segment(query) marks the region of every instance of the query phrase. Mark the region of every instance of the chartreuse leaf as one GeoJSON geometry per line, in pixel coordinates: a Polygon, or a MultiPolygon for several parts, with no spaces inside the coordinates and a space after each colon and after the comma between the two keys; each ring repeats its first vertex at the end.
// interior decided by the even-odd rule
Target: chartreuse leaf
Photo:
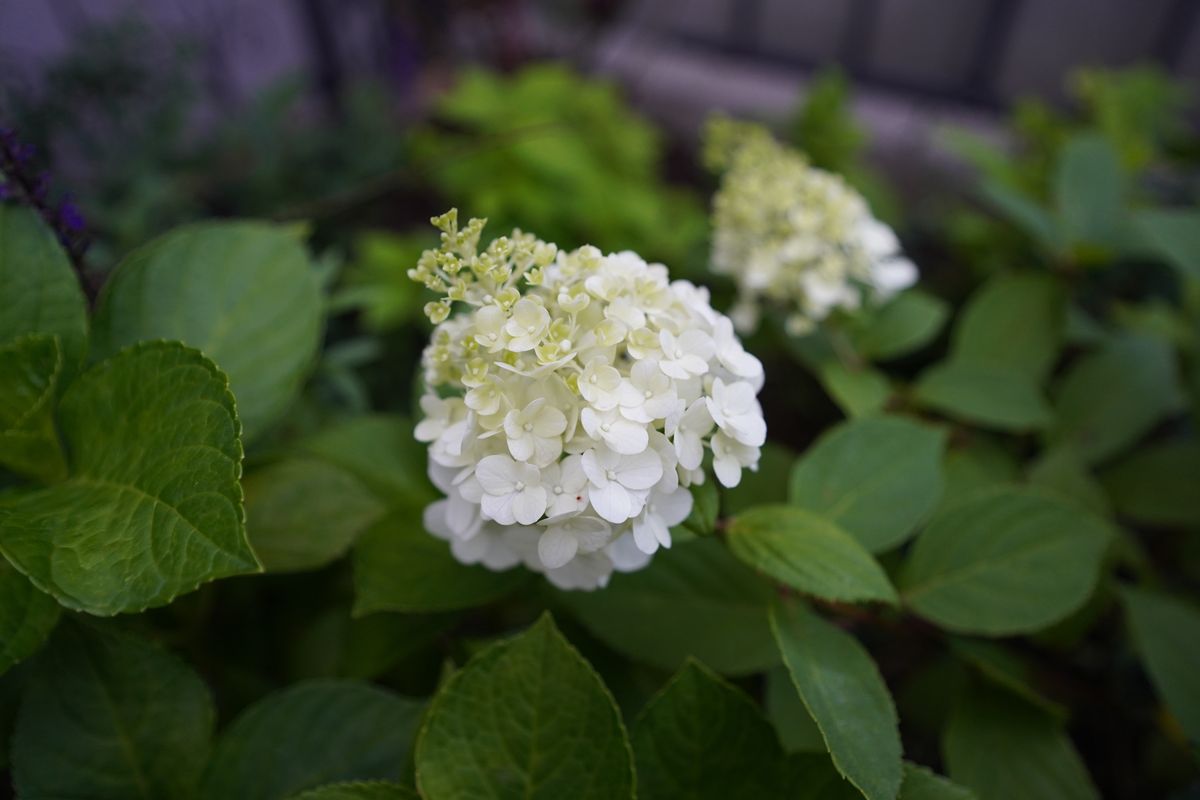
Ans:
{"type": "Polygon", "coordinates": [[[1073,446],[1086,463],[1096,463],[1116,454],[1141,438],[1166,415],[1181,408],[1183,402],[1178,382],[1174,351],[1165,342],[1145,336],[1127,335],[1111,340],[1100,350],[1076,362],[1060,384],[1055,401],[1055,423],[1048,436],[1053,443],[1073,446]]]}
{"type": "Polygon", "coordinates": [[[941,511],[916,540],[901,577],[901,598],[918,614],[952,631],[993,635],[1006,635],[1036,631],[1060,620],[1084,604],[1097,580],[1103,555],[1112,533],[1105,522],[1079,507],[1033,489],[1004,487],[979,492],[941,511]]]}
{"type": "Polygon", "coordinates": [[[885,550],[904,541],[935,505],[942,491],[941,460],[945,437],[941,431],[898,417],[873,417],[849,421],[824,434],[795,465],[791,475],[789,499],[792,504],[816,513],[835,523],[873,553],[885,550]]]}
{"type": "Polygon", "coordinates": [[[1148,209],[1135,213],[1135,226],[1149,247],[1184,276],[1195,280],[1200,278],[1200,211],[1172,209],[1148,209]]]}
{"type": "Polygon", "coordinates": [[[854,637],[830,624],[799,604],[775,604],[771,610],[771,624],[778,646],[796,689],[818,726],[837,769],[869,800],[892,800],[897,797],[902,781],[901,745],[896,711],[890,693],[870,655],[854,637]]]}
{"type": "Polygon", "coordinates": [[[508,594],[528,579],[530,573],[518,568],[497,572],[481,566],[462,564],[455,558],[446,542],[425,531],[420,508],[401,507],[389,512],[365,531],[354,548],[355,616],[378,611],[427,612],[446,611],[483,605],[508,594]]]}
{"type": "Polygon", "coordinates": [[[200,796],[206,800],[281,800],[301,791],[337,781],[382,779],[399,780],[409,756],[424,704],[367,684],[348,680],[317,680],[297,684],[268,696],[243,711],[220,736],[202,780],[200,796]]]}
{"type": "Polygon", "coordinates": [[[52,233],[33,210],[9,204],[0,206],[0,299],[0,343],[6,343],[27,334],[39,333],[58,337],[64,363],[64,385],[81,363],[87,344],[87,316],[84,296],[67,257],[52,233]]]}
{"type": "Polygon", "coordinates": [[[758,507],[742,513],[729,523],[726,541],[731,551],[745,563],[800,591],[831,601],[870,601],[896,602],[896,594],[882,568],[856,540],[833,523],[815,513],[794,507],[777,505],[758,507]]]}
{"type": "Polygon", "coordinates": [[[0,345],[0,465],[18,473],[49,482],[59,480],[66,475],[66,464],[54,425],[54,414],[57,385],[63,369],[62,358],[56,337],[31,334],[0,345]]]}
{"type": "Polygon", "coordinates": [[[161,338],[181,341],[204,352],[228,375],[247,438],[253,438],[278,417],[292,401],[315,358],[321,334],[322,302],[316,274],[298,237],[284,228],[263,223],[225,221],[201,223],[178,228],[138,249],[123,260],[106,285],[94,318],[93,349],[98,357],[106,357],[134,342],[161,338]]]}
{"type": "Polygon", "coordinates": [[[54,598],[37,590],[28,579],[4,560],[0,558],[0,675],[36,651],[57,624],[60,614],[60,607],[54,598]]]}
{"type": "Polygon", "coordinates": [[[134,346],[86,372],[66,391],[59,409],[60,426],[72,453],[68,480],[40,490],[13,493],[0,500],[0,551],[41,589],[54,595],[64,606],[97,614],[115,614],[164,604],[214,578],[256,571],[259,567],[245,537],[239,480],[242,453],[234,404],[223,375],[202,354],[176,343],[155,342],[134,346]]]}
{"type": "Polygon", "coordinates": [[[980,684],[970,689],[957,703],[943,732],[942,747],[947,770],[952,780],[973,790],[980,800],[1094,800],[1099,797],[1082,761],[1057,720],[1049,714],[1015,697],[1005,690],[980,684]]]}
{"type": "Polygon", "coordinates": [[[564,592],[557,596],[595,636],[628,657],[668,670],[677,669],[689,655],[724,674],[746,674],[760,671],[780,662],[767,621],[767,609],[775,593],[773,586],[736,560],[721,543],[710,538],[677,544],[668,551],[658,553],[648,567],[637,572],[616,574],[603,592],[564,592]]]}
{"type": "Polygon", "coordinates": [[[861,330],[856,331],[853,339],[856,350],[868,359],[888,359],[898,357],[919,349],[934,339],[941,330],[949,314],[948,304],[938,298],[916,289],[911,289],[898,295],[871,315],[861,330]]]}
{"type": "Polygon", "coordinates": [[[305,457],[286,459],[251,474],[243,481],[249,539],[268,572],[284,572],[317,568],[336,559],[346,552],[360,533],[385,512],[384,504],[351,474],[327,462],[305,457]]]}
{"type": "Polygon", "coordinates": [[[1033,378],[1017,369],[985,363],[950,359],[934,365],[922,373],[915,386],[914,397],[922,406],[939,412],[954,419],[991,429],[1015,432],[1025,432],[1046,428],[1052,422],[1052,412],[1033,378]]]}
{"type": "Polygon", "coordinates": [[[1200,671],[1200,610],[1178,599],[1127,586],[1122,593],[1133,640],[1154,685],[1192,742],[1200,742],[1200,683],[1196,680],[1200,671]]]}
{"type": "Polygon", "coordinates": [[[73,624],[63,624],[34,665],[18,717],[12,748],[14,786],[19,797],[29,800],[56,800],[85,797],[94,800],[154,800],[191,797],[209,752],[215,714],[207,687],[187,665],[158,647],[131,635],[73,624]]]}
{"type": "Polygon", "coordinates": [[[780,772],[783,753],[773,730],[751,698],[695,661],[689,661],[646,706],[634,725],[631,737],[635,756],[639,798],[646,800],[687,798],[721,800],[732,797],[781,797],[780,772]]]}
{"type": "Polygon", "coordinates": [[[447,681],[436,696],[421,731],[416,750],[417,789],[425,800],[457,800],[470,797],[596,800],[603,798],[627,800],[635,791],[632,754],[616,703],[597,674],[565,639],[546,615],[521,635],[486,648],[447,681]]]}
{"type": "Polygon", "coordinates": [[[332,784],[291,796],[290,800],[419,800],[418,795],[411,789],[400,784],[381,781],[358,781],[332,784]]]}
{"type": "Polygon", "coordinates": [[[1020,373],[1032,379],[1036,385],[1045,378],[1057,359],[1065,328],[1065,296],[1061,285],[1050,274],[1010,273],[994,276],[970,298],[954,330],[951,349],[951,361],[985,365],[1020,373]]]}
{"type": "Polygon", "coordinates": [[[1196,486],[1200,472],[1200,444],[1193,441],[1175,441],[1140,449],[1101,473],[1101,482],[1119,513],[1134,520],[1155,525],[1187,527],[1200,527],[1200,489],[1196,486]]]}

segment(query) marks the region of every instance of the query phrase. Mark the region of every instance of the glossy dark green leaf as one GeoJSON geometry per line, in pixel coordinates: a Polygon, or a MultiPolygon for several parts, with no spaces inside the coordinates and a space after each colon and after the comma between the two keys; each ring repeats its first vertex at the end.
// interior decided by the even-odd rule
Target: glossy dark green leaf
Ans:
{"type": "Polygon", "coordinates": [[[560,633],[547,615],[521,635],[488,647],[450,677],[435,698],[423,725],[416,751],[417,788],[424,800],[458,800],[468,797],[595,800],[626,800],[634,794],[633,756],[617,706],[598,675],[560,633]]]}
{"type": "Polygon", "coordinates": [[[63,363],[56,337],[32,334],[0,345],[0,466],[45,482],[61,480],[67,472],[66,463],[54,424],[54,415],[58,383],[63,371],[63,363]]]}
{"type": "Polygon", "coordinates": [[[298,237],[284,228],[263,223],[239,221],[201,222],[175,229],[126,256],[106,284],[94,318],[93,349],[98,358],[108,357],[127,345],[150,339],[176,339],[207,354],[228,376],[248,439],[257,436],[290,405],[315,359],[322,328],[322,301],[316,274],[298,237]]]}
{"type": "Polygon", "coordinates": [[[0,557],[0,674],[34,653],[42,644],[57,624],[60,614],[60,606],[52,597],[36,589],[29,580],[0,557]]]}
{"type": "Polygon", "coordinates": [[[856,639],[798,604],[772,606],[771,623],[780,651],[799,695],[818,726],[837,769],[870,800],[895,800],[902,780],[901,745],[896,711],[890,693],[870,655],[856,639]]]}
{"type": "Polygon", "coordinates": [[[37,657],[19,714],[12,747],[14,786],[22,800],[60,800],[77,797],[92,800],[157,800],[192,797],[209,752],[215,714],[207,687],[188,666],[159,647],[127,634],[93,629],[73,622],[60,627],[48,648],[37,657]]]}
{"type": "Polygon", "coordinates": [[[234,402],[223,375],[202,354],[176,343],[139,344],[94,367],[78,379],[63,396],[58,419],[71,453],[70,478],[46,488],[14,493],[0,499],[0,551],[39,587],[70,608],[101,614],[135,611],[166,603],[206,581],[260,569],[245,537],[240,476],[242,451],[234,402]]]}
{"type": "Polygon", "coordinates": [[[424,704],[367,684],[349,680],[317,680],[294,685],[269,695],[243,711],[220,736],[203,778],[200,796],[206,800],[283,800],[299,792],[342,780],[399,779],[409,758],[424,704]]]}

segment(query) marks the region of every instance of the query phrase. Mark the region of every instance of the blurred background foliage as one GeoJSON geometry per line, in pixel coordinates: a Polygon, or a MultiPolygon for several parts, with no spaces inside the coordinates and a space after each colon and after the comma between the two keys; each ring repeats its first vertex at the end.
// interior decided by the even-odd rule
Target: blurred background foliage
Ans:
{"type": "MultiPolygon", "coordinates": [[[[872,314],[795,342],[768,326],[749,345],[769,364],[763,400],[772,436],[759,474],[722,498],[725,512],[786,498],[789,468],[820,433],[839,420],[885,410],[929,416],[949,425],[945,502],[976,487],[1007,480],[1054,487],[1138,532],[1122,536],[1107,557],[1111,574],[1148,576],[1154,584],[1195,592],[1200,578],[1200,218],[1200,154],[1191,89],[1151,67],[1077,72],[1065,106],[1031,98],[1010,110],[1002,144],[961,131],[946,130],[941,143],[959,159],[959,182],[913,197],[869,157],[870,134],[854,113],[852,83],[836,68],[817,76],[778,131],[818,166],[844,174],[898,230],[922,272],[920,287],[872,314]]],[[[707,272],[707,207],[714,180],[701,169],[694,142],[670,136],[631,104],[622,88],[574,64],[506,56],[461,68],[436,63],[419,90],[370,81],[348,82],[331,108],[314,106],[308,81],[290,78],[235,109],[207,109],[193,42],[165,42],[133,19],[84,30],[36,88],[5,86],[0,117],[38,150],[37,161],[82,208],[91,242],[86,268],[102,278],[124,254],[175,225],[209,217],[260,217],[296,223],[308,235],[327,306],[325,348],[295,408],[247,452],[252,503],[276,502],[263,475],[297,453],[357,475],[423,486],[423,450],[402,444],[404,428],[369,413],[414,413],[425,298],[404,273],[433,242],[427,218],[451,206],[490,219],[490,231],[520,226],[563,245],[635,250],[713,288],[720,307],[731,290],[707,272]]],[[[136,622],[186,653],[215,688],[222,713],[229,714],[274,688],[305,677],[370,677],[410,695],[429,695],[446,667],[558,599],[535,591],[483,610],[351,617],[351,572],[344,559],[314,571],[214,584],[136,622]]],[[[864,634],[897,695],[911,757],[935,764],[951,691],[979,674],[1024,692],[1055,721],[1069,703],[1080,750],[1106,797],[1195,796],[1194,743],[1156,708],[1125,644],[1115,644],[1119,625],[1113,584],[1103,584],[1083,611],[1009,650],[963,647],[931,654],[928,642],[890,639],[869,627],[864,634]]],[[[562,614],[560,621],[627,709],[638,708],[665,677],[658,665],[626,661],[593,629],[562,614]]],[[[801,715],[774,707],[771,675],[744,681],[794,743],[813,738],[801,715]]],[[[0,683],[0,730],[7,730],[19,669],[0,683]]]]}

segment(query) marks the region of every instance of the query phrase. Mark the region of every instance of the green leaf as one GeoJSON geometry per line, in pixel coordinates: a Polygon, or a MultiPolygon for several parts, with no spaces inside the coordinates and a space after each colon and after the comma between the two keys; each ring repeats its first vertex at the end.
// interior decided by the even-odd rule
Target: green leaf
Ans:
{"type": "Polygon", "coordinates": [[[153,800],[191,797],[208,756],[215,714],[207,687],[187,665],[158,647],[131,635],[71,623],[60,626],[47,649],[37,657],[19,714],[12,747],[14,786],[22,800],[60,800],[68,797],[95,800],[153,800]]]}
{"type": "Polygon", "coordinates": [[[952,360],[1018,371],[1040,385],[1055,364],[1061,347],[1065,326],[1065,297],[1061,284],[1050,275],[1029,273],[1008,273],[994,276],[970,298],[955,328],[951,348],[952,360]]]}
{"type": "Polygon", "coordinates": [[[940,512],[917,539],[900,578],[902,599],[918,614],[952,631],[990,635],[1006,635],[1036,631],[1064,618],[1084,604],[1095,585],[1111,531],[1103,521],[1064,500],[1030,489],[1006,487],[982,491],[940,512]]]}
{"type": "Polygon", "coordinates": [[[1066,375],[1058,388],[1055,404],[1055,423],[1049,434],[1051,443],[1072,445],[1086,463],[1096,463],[1117,454],[1140,439],[1163,418],[1181,407],[1182,402],[1173,350],[1166,344],[1150,337],[1128,335],[1112,339],[1102,350],[1080,359],[1066,375]]]}
{"type": "Polygon", "coordinates": [[[427,800],[457,800],[470,797],[509,798],[568,798],[579,800],[631,798],[634,788],[632,754],[617,706],[598,675],[559,632],[547,614],[520,636],[487,647],[446,682],[433,701],[416,748],[416,777],[421,796],[427,800]]]}
{"type": "MultiPolygon", "coordinates": [[[[784,790],[778,795],[789,800],[862,800],[863,794],[836,769],[828,754],[824,752],[824,743],[821,741],[820,752],[790,754],[783,763],[784,779],[784,790]]],[[[795,694],[789,679],[789,691],[795,694]]]]}
{"type": "Polygon", "coordinates": [[[0,206],[0,302],[0,343],[6,343],[31,332],[58,336],[64,362],[63,386],[81,363],[87,344],[87,316],[85,299],[69,260],[51,232],[33,210],[8,204],[0,206]]]}
{"type": "Polygon", "coordinates": [[[955,781],[971,789],[982,800],[1095,800],[1099,797],[1080,757],[1054,717],[998,688],[979,686],[970,690],[954,708],[943,734],[942,748],[949,775],[955,781]]]}
{"type": "Polygon", "coordinates": [[[881,413],[892,396],[892,387],[886,376],[881,372],[870,367],[849,368],[837,360],[824,362],[820,367],[818,376],[822,385],[838,406],[850,417],[858,417],[881,413]]]}
{"type": "Polygon", "coordinates": [[[1045,428],[1053,421],[1051,411],[1036,384],[1028,375],[1014,369],[973,362],[957,361],[952,359],[933,365],[922,373],[915,386],[914,397],[922,406],[945,414],[954,419],[988,428],[1019,433],[1045,428]]]}
{"type": "Polygon", "coordinates": [[[894,800],[902,782],[901,746],[896,712],[890,693],[870,655],[854,637],[832,625],[798,604],[772,606],[770,618],[774,635],[797,692],[819,727],[837,769],[870,800],[894,800]]]}
{"type": "Polygon", "coordinates": [[[327,462],[301,457],[279,462],[249,475],[244,481],[247,529],[251,543],[268,572],[282,572],[312,569],[336,560],[347,551],[361,532],[385,513],[383,504],[351,474],[327,462]]]}
{"type": "Polygon", "coordinates": [[[904,775],[899,800],[975,800],[975,796],[970,790],[951,781],[920,765],[908,762],[904,763],[904,775]]]}
{"type": "MultiPolygon", "coordinates": [[[[725,515],[732,515],[759,504],[786,502],[788,495],[788,478],[797,456],[789,447],[768,441],[763,447],[757,471],[743,471],[738,486],[723,491],[725,515]]],[[[711,662],[705,661],[709,666],[713,666],[711,662]]]]}
{"type": "Polygon", "coordinates": [[[233,400],[223,375],[204,356],[177,343],[145,343],[126,350],[86,372],[64,395],[58,417],[72,456],[70,479],[44,489],[11,494],[0,500],[0,551],[39,587],[70,608],[105,615],[162,605],[214,578],[257,571],[259,567],[245,537],[239,479],[242,452],[233,400]]]}
{"type": "Polygon", "coordinates": [[[751,698],[695,661],[689,661],[646,706],[634,725],[631,738],[635,756],[639,798],[645,800],[684,798],[720,800],[738,796],[767,798],[781,796],[779,767],[783,757],[776,735],[751,698]]]}
{"type": "Polygon", "coordinates": [[[743,513],[729,523],[726,541],[731,551],[745,563],[798,590],[831,601],[878,601],[896,603],[896,594],[882,568],[856,540],[833,523],[811,512],[789,506],[761,506],[743,513]]]}
{"type": "Polygon", "coordinates": [[[361,781],[332,784],[295,795],[289,800],[420,800],[417,794],[411,789],[400,784],[380,781],[361,781]]]}
{"type": "Polygon", "coordinates": [[[712,534],[716,527],[720,509],[720,494],[715,480],[709,479],[702,484],[694,484],[689,488],[693,498],[693,506],[688,518],[681,523],[683,528],[698,536],[704,536],[712,534]]]}
{"type": "Polygon", "coordinates": [[[411,751],[424,704],[371,685],[347,680],[317,680],[304,682],[266,696],[242,712],[220,736],[202,780],[200,797],[210,800],[281,800],[301,791],[337,781],[378,779],[398,780],[411,751]]]}
{"type": "Polygon", "coordinates": [[[1111,508],[1102,488],[1078,454],[1070,446],[1047,449],[1029,468],[1028,479],[1031,484],[1053,491],[1101,516],[1110,516],[1111,508]]]}
{"type": "Polygon", "coordinates": [[[1200,493],[1197,489],[1197,477],[1200,473],[1200,445],[1193,441],[1178,441],[1157,445],[1140,450],[1101,473],[1101,482],[1119,513],[1134,520],[1148,524],[1189,528],[1200,527],[1200,493]]]}
{"type": "Polygon", "coordinates": [[[1117,243],[1123,220],[1125,183],[1118,155],[1106,138],[1099,134],[1078,134],[1066,142],[1061,150],[1054,178],[1054,199],[1062,230],[1069,243],[1111,245],[1117,243]]]}
{"type": "Polygon", "coordinates": [[[1036,202],[1028,196],[995,180],[989,180],[984,183],[981,190],[981,195],[993,208],[1006,216],[1031,238],[1045,248],[1055,251],[1061,248],[1061,234],[1054,219],[1040,203],[1036,202]]]}
{"type": "Polygon", "coordinates": [[[814,512],[837,524],[872,552],[884,551],[903,542],[936,504],[942,490],[940,462],[945,438],[941,431],[897,417],[880,417],[853,420],[840,425],[823,435],[797,463],[791,474],[789,499],[791,503],[814,512]]]}
{"type": "Polygon", "coordinates": [[[563,592],[557,596],[596,637],[630,658],[668,670],[676,670],[690,655],[724,674],[751,674],[777,664],[779,659],[767,621],[767,609],[776,591],[770,584],[736,560],[718,540],[702,539],[677,544],[668,551],[658,553],[648,567],[637,572],[616,574],[602,592],[563,592]]]}
{"type": "Polygon", "coordinates": [[[1067,709],[1039,693],[1032,685],[1034,677],[1031,668],[1021,657],[1001,644],[993,641],[961,637],[951,637],[949,641],[951,652],[959,659],[970,666],[986,679],[1064,721],[1068,715],[1067,709]]]}
{"type": "Polygon", "coordinates": [[[1125,606],[1133,640],[1155,687],[1192,742],[1200,742],[1200,683],[1195,679],[1200,671],[1200,612],[1193,606],[1178,599],[1126,586],[1121,594],[1125,606]]]}
{"type": "Polygon", "coordinates": [[[315,358],[322,328],[322,301],[316,275],[301,243],[289,230],[263,223],[225,221],[200,223],[176,229],[137,250],[123,260],[105,286],[94,319],[93,347],[98,358],[108,357],[129,344],[150,339],[175,339],[204,352],[228,375],[247,438],[256,437],[291,404],[315,358]]]}
{"type": "Polygon", "coordinates": [[[7,561],[0,559],[0,674],[4,673],[14,665],[36,652],[57,624],[60,614],[60,606],[52,597],[37,590],[26,577],[13,568],[7,561]]]}
{"type": "Polygon", "coordinates": [[[41,335],[22,337],[0,346],[0,465],[48,483],[63,479],[66,473],[66,463],[54,424],[54,414],[58,380],[62,374],[63,364],[56,337],[41,335]]]}
{"type": "Polygon", "coordinates": [[[427,456],[426,447],[414,438],[412,425],[404,418],[379,415],[369,415],[353,419],[321,432],[298,446],[299,451],[334,464],[353,475],[387,504],[421,505],[436,499],[440,496],[429,482],[426,473],[427,456]]]}
{"type": "Polygon", "coordinates": [[[482,566],[461,564],[453,555],[448,544],[426,532],[419,509],[401,508],[390,512],[363,533],[353,551],[355,593],[354,615],[362,615],[377,611],[423,612],[452,610],[484,605],[510,593],[528,579],[530,573],[518,568],[496,573],[482,566]]]}
{"type": "Polygon", "coordinates": [[[764,703],[767,715],[774,726],[784,749],[788,752],[815,752],[825,754],[826,748],[820,730],[795,690],[788,672],[785,667],[776,667],[767,672],[765,682],[765,694],[764,703]]]}
{"type": "Polygon", "coordinates": [[[856,350],[868,359],[891,359],[916,351],[931,342],[942,329],[950,312],[946,303],[939,298],[919,290],[913,289],[901,293],[873,314],[862,329],[853,337],[856,350]]]}
{"type": "Polygon", "coordinates": [[[1200,279],[1200,212],[1192,209],[1147,209],[1136,212],[1134,224],[1144,240],[1156,254],[1173,267],[1185,278],[1200,279]]]}
{"type": "Polygon", "coordinates": [[[945,480],[945,488],[936,513],[981,489],[1019,481],[1020,465],[1010,451],[997,442],[984,436],[975,435],[965,442],[956,442],[955,446],[947,452],[943,462],[943,472],[945,480]]]}

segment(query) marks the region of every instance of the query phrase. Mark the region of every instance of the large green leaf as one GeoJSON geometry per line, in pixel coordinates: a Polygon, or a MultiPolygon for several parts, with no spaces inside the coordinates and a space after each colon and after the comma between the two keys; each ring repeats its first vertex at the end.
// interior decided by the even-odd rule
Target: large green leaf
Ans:
{"type": "Polygon", "coordinates": [[[32,334],[0,345],[0,466],[48,483],[62,479],[66,473],[66,463],[54,424],[54,415],[57,384],[64,368],[56,337],[32,334]]]}
{"type": "Polygon", "coordinates": [[[28,334],[37,333],[57,336],[64,356],[64,373],[69,377],[78,368],[87,346],[87,318],[85,298],[66,254],[35,212],[29,209],[8,204],[0,206],[0,299],[0,344],[28,334]]]}
{"type": "Polygon", "coordinates": [[[192,797],[209,752],[215,714],[209,692],[198,676],[184,663],[158,647],[127,634],[96,630],[74,623],[61,625],[47,649],[37,658],[19,715],[12,748],[14,786],[22,800],[61,800],[68,797],[95,800],[157,800],[192,797]]]}
{"type": "Polygon", "coordinates": [[[1117,510],[1122,515],[1148,524],[1194,528],[1200,527],[1200,490],[1196,487],[1200,472],[1200,445],[1193,441],[1176,441],[1145,448],[1118,462],[1101,474],[1102,483],[1117,510]]]}
{"type": "Polygon", "coordinates": [[[1182,210],[1172,209],[1148,209],[1135,213],[1136,228],[1150,248],[1184,276],[1195,280],[1200,279],[1200,212],[1193,209],[1182,210]]]}
{"type": "MultiPolygon", "coordinates": [[[[826,754],[806,754],[791,755],[785,764],[785,793],[779,796],[792,800],[861,800],[863,795],[839,773],[826,754]]],[[[975,800],[975,796],[968,790],[916,764],[905,762],[903,766],[903,780],[897,800],[975,800]]]]}
{"type": "Polygon", "coordinates": [[[301,452],[332,463],[353,475],[387,504],[421,505],[439,497],[426,476],[426,447],[414,438],[412,425],[405,418],[379,415],[368,415],[352,419],[324,431],[301,443],[298,448],[301,452]]]}
{"type": "Polygon", "coordinates": [[[0,674],[35,652],[49,635],[57,623],[60,615],[60,606],[53,598],[36,589],[27,578],[11,566],[7,561],[0,559],[0,674]]]}
{"type": "Polygon", "coordinates": [[[780,797],[780,770],[783,754],[775,734],[751,698],[695,661],[689,661],[647,705],[634,725],[631,736],[636,762],[639,799],[646,800],[686,798],[720,800],[732,797],[780,797]]]}
{"type": "Polygon", "coordinates": [[[1054,176],[1054,198],[1061,228],[1067,242],[1074,244],[1114,246],[1119,243],[1123,225],[1125,183],[1117,152],[1103,135],[1096,133],[1083,133],[1070,138],[1062,147],[1054,176]]]}
{"type": "Polygon", "coordinates": [[[731,515],[760,504],[786,502],[788,495],[788,478],[796,458],[795,452],[786,446],[769,441],[763,446],[757,471],[743,471],[737,487],[721,490],[725,515],[731,515]]]}
{"type": "Polygon", "coordinates": [[[1079,507],[1037,490],[1011,487],[981,491],[939,513],[916,541],[901,578],[901,597],[917,614],[954,631],[992,635],[1005,635],[1036,631],[1062,619],[1084,604],[1093,588],[1112,531],[1104,522],[1079,507]]]}
{"type": "Polygon", "coordinates": [[[951,352],[953,360],[967,363],[988,365],[1021,373],[1038,384],[1045,378],[1057,359],[1065,327],[1065,297],[1061,286],[1051,275],[1031,273],[1009,273],[993,277],[970,298],[954,330],[951,352]]]}
{"type": "Polygon", "coordinates": [[[797,693],[786,667],[775,667],[768,672],[765,680],[764,705],[768,717],[775,727],[781,743],[787,752],[813,752],[826,753],[825,744],[819,728],[797,693]]]}
{"type": "Polygon", "coordinates": [[[242,712],[220,736],[202,781],[201,797],[207,800],[282,800],[296,793],[337,781],[377,779],[397,780],[402,776],[423,710],[422,703],[364,683],[345,680],[318,680],[298,684],[267,696],[242,712]]]}
{"type": "Polygon", "coordinates": [[[895,800],[902,780],[901,745],[896,711],[890,693],[870,655],[856,639],[798,604],[772,606],[771,625],[782,656],[798,693],[820,729],[836,768],[870,800],[895,800]]]}
{"type": "Polygon", "coordinates": [[[973,790],[981,800],[1095,800],[1099,797],[1080,757],[1054,717],[998,688],[982,685],[971,689],[956,705],[943,733],[942,748],[949,775],[955,781],[973,790]]]}
{"type": "Polygon", "coordinates": [[[215,361],[228,376],[248,439],[258,434],[288,408],[315,359],[322,327],[322,301],[316,275],[300,242],[290,230],[262,223],[221,221],[179,227],[125,257],[106,285],[94,318],[93,349],[103,358],[130,344],[149,339],[175,339],[200,350],[215,361]]]}
{"type": "Polygon", "coordinates": [[[519,567],[496,573],[482,566],[461,564],[453,555],[448,544],[425,530],[420,509],[400,508],[388,513],[364,532],[353,550],[355,594],[354,614],[360,615],[378,611],[424,612],[446,611],[483,605],[510,593],[528,579],[529,573],[519,567]]]}
{"type": "Polygon", "coordinates": [[[1051,410],[1034,380],[1025,373],[1011,368],[984,363],[952,359],[934,365],[922,373],[914,389],[914,397],[922,406],[942,413],[954,419],[987,428],[1015,432],[1027,432],[1047,427],[1052,421],[1051,410]]]}
{"type": "Polygon", "coordinates": [[[855,332],[854,345],[861,354],[870,359],[888,359],[898,357],[919,349],[934,339],[942,328],[949,314],[948,305],[940,299],[915,288],[902,293],[873,313],[861,330],[855,332]]]}
{"type": "Polygon", "coordinates": [[[980,489],[1017,482],[1020,476],[1020,465],[1013,453],[998,442],[976,433],[963,441],[956,442],[954,447],[947,452],[942,464],[945,483],[942,499],[935,513],[973,494],[980,489]]]}
{"type": "Polygon", "coordinates": [[[858,542],[835,524],[812,512],[788,506],[761,506],[742,513],[731,521],[727,530],[727,542],[731,551],[747,564],[800,591],[831,601],[864,601],[874,600],[896,603],[896,594],[882,568],[858,542]]]}
{"type": "Polygon", "coordinates": [[[631,798],[634,787],[632,753],[618,709],[598,675],[559,632],[547,615],[521,635],[488,647],[448,680],[434,699],[415,750],[418,791],[425,800],[459,800],[471,797],[587,800],[631,798]]]}
{"type": "Polygon", "coordinates": [[[829,360],[819,365],[818,378],[829,395],[848,417],[859,417],[882,413],[893,393],[891,384],[884,373],[869,366],[848,367],[838,360],[829,360]]]}
{"type": "Polygon", "coordinates": [[[1182,407],[1182,400],[1173,350],[1165,342],[1144,336],[1127,335],[1110,340],[1101,351],[1090,354],[1076,363],[1062,381],[1055,399],[1055,424],[1049,433],[1051,442],[1072,445],[1087,463],[1096,463],[1116,454],[1141,438],[1166,415],[1182,407]]]}
{"type": "Polygon", "coordinates": [[[975,795],[968,789],[919,765],[906,762],[904,766],[904,777],[899,800],[975,800],[975,795]]]}
{"type": "Polygon", "coordinates": [[[400,784],[382,781],[355,781],[328,785],[293,796],[290,800],[419,800],[418,795],[411,789],[400,784]]]}
{"type": "Polygon", "coordinates": [[[1177,599],[1143,590],[1126,587],[1122,595],[1135,645],[1156,688],[1193,743],[1200,743],[1200,682],[1196,679],[1200,671],[1200,611],[1194,606],[1177,599]]]}
{"type": "Polygon", "coordinates": [[[385,512],[383,503],[351,474],[328,462],[302,457],[285,460],[251,474],[243,481],[249,539],[268,572],[295,571],[316,568],[336,559],[346,552],[360,533],[385,512]]]}
{"type": "Polygon", "coordinates": [[[789,497],[791,503],[825,517],[853,536],[869,550],[876,552],[888,549],[904,541],[935,505],[942,491],[941,456],[945,437],[941,431],[897,417],[874,417],[849,421],[824,434],[797,463],[792,472],[789,497]]]}
{"type": "Polygon", "coordinates": [[[626,656],[670,671],[678,668],[690,655],[724,674],[749,674],[777,664],[779,659],[767,621],[767,610],[775,592],[771,585],[735,559],[721,543],[711,538],[676,544],[671,550],[658,553],[647,568],[633,573],[616,574],[603,592],[564,592],[558,597],[593,634],[626,656]]]}
{"type": "Polygon", "coordinates": [[[242,453],[234,404],[223,375],[202,355],[175,342],[138,344],[86,372],[64,395],[58,417],[71,453],[70,478],[40,490],[11,493],[0,500],[0,551],[38,586],[68,607],[97,614],[112,614],[160,605],[214,578],[256,571],[259,567],[245,537],[239,479],[242,453]]]}

